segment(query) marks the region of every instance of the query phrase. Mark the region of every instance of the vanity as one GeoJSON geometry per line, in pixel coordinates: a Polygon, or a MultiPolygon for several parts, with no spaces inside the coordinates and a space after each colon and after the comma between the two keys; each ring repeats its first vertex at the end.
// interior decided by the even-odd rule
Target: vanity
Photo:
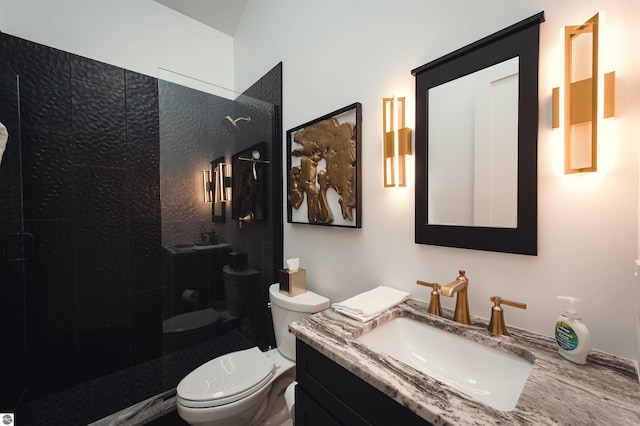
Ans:
{"type": "MultiPolygon", "coordinates": [[[[297,337],[296,425],[439,425],[500,424],[623,425],[640,424],[640,386],[635,366],[631,361],[592,350],[585,366],[576,365],[564,359],[557,353],[555,340],[547,337],[509,326],[509,336],[497,336],[487,332],[487,321],[472,316],[470,326],[452,321],[452,312],[446,311],[443,317],[427,314],[428,303],[410,299],[364,324],[329,309],[290,325],[289,330],[297,337]],[[408,319],[498,351],[506,352],[530,363],[530,371],[513,409],[503,410],[495,408],[409,365],[366,344],[361,337],[398,318],[408,319]]],[[[477,363],[471,361],[464,364],[473,368],[477,363]]]]}

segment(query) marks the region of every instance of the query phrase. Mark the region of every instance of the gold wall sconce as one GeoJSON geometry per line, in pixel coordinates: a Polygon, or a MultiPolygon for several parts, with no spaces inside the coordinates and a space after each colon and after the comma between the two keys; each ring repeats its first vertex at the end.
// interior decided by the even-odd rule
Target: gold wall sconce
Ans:
{"type": "Polygon", "coordinates": [[[211,203],[213,200],[211,171],[209,170],[203,170],[203,190],[204,202],[207,203],[211,203]]]}
{"type": "Polygon", "coordinates": [[[215,166],[214,170],[215,182],[215,201],[225,203],[231,200],[231,164],[223,162],[218,162],[215,166]]]}
{"type": "Polygon", "coordinates": [[[552,128],[564,127],[564,169],[566,174],[598,171],[598,122],[600,117],[611,118],[615,116],[614,96],[615,84],[615,72],[602,73],[602,65],[599,61],[599,51],[601,47],[602,21],[599,13],[580,26],[566,26],[563,34],[564,50],[564,95],[558,86],[552,90],[552,128]],[[561,99],[564,110],[564,118],[561,124],[561,99]]]}
{"type": "Polygon", "coordinates": [[[383,98],[383,137],[384,187],[406,186],[406,178],[405,155],[412,155],[411,138],[411,129],[405,126],[405,97],[396,98],[395,96],[391,98],[383,98]]]}

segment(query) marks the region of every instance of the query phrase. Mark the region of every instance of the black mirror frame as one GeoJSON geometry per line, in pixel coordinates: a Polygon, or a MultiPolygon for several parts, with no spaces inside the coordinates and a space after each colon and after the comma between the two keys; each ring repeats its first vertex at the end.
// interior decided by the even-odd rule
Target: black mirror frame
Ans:
{"type": "Polygon", "coordinates": [[[413,70],[412,74],[416,77],[416,115],[415,150],[416,154],[415,187],[415,243],[530,255],[537,255],[537,162],[539,27],[544,20],[544,11],[413,70]],[[427,91],[431,88],[509,59],[519,56],[518,147],[518,199],[517,228],[475,227],[428,224],[428,110],[427,91]]]}

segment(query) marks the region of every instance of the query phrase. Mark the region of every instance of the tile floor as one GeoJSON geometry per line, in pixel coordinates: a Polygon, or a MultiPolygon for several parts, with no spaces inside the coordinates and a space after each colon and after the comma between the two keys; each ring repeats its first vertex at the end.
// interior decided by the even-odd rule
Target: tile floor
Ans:
{"type": "MultiPolygon", "coordinates": [[[[143,424],[134,419],[145,417],[143,412],[137,414],[129,420],[115,422],[110,416],[114,413],[161,394],[164,389],[173,389],[182,378],[200,364],[218,356],[234,351],[255,346],[238,332],[234,330],[214,338],[204,343],[128,369],[77,386],[57,393],[33,400],[21,405],[15,415],[15,425],[43,426],[59,425],[69,426],[78,425],[87,425],[93,423],[107,425],[111,424],[126,425],[143,424]]],[[[178,417],[174,423],[156,423],[157,426],[168,424],[181,424],[178,417]]],[[[168,422],[173,418],[169,408],[168,422]]],[[[172,404],[167,400],[168,406],[172,404]]]]}

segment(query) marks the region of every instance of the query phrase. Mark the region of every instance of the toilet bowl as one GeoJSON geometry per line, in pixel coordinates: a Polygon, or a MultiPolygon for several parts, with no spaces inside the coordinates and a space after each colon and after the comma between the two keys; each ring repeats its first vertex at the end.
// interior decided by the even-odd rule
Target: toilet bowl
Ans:
{"type": "Polygon", "coordinates": [[[164,349],[164,353],[171,353],[194,345],[200,343],[209,336],[216,327],[219,327],[223,320],[222,316],[213,309],[208,308],[181,314],[165,319],[162,324],[162,332],[164,349]]]}
{"type": "Polygon", "coordinates": [[[277,426],[291,423],[290,413],[285,400],[285,391],[295,380],[295,337],[288,332],[288,324],[325,309],[329,308],[329,299],[309,291],[294,297],[289,297],[279,292],[279,284],[273,284],[269,290],[272,316],[276,338],[277,348],[262,352],[256,347],[220,356],[202,365],[187,375],[178,385],[176,402],[178,414],[188,423],[195,426],[206,426],[270,425],[277,426]]]}

